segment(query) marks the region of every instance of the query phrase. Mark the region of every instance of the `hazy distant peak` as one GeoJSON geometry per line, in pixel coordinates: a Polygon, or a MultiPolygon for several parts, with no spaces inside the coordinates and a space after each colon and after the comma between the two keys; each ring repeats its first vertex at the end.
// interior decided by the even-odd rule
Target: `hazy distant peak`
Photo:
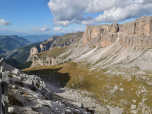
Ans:
{"type": "Polygon", "coordinates": [[[47,39],[47,41],[51,41],[56,39],[60,36],[55,36],[57,35],[50,37],[52,38],[47,39]]]}

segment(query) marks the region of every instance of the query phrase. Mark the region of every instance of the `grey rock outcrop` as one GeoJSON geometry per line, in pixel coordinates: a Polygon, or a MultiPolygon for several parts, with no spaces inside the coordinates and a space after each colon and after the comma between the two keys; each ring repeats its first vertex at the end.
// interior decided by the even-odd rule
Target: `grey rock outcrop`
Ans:
{"type": "Polygon", "coordinates": [[[9,111],[10,113],[23,114],[54,114],[69,113],[73,113],[82,114],[80,113],[90,114],[89,110],[84,107],[85,108],[82,108],[67,100],[62,98],[63,97],[55,97],[55,96],[51,90],[45,83],[41,78],[35,75],[29,75],[22,72],[18,69],[14,69],[10,75],[9,82],[10,80],[9,87],[9,97],[11,108],[10,106],[9,111]]]}

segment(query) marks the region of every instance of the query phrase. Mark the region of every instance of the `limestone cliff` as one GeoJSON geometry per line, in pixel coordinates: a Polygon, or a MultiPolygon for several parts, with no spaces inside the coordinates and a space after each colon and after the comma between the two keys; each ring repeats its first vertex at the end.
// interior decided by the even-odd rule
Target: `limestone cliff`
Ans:
{"type": "Polygon", "coordinates": [[[97,26],[91,25],[93,26],[88,25],[84,34],[83,35],[82,40],[82,44],[92,44],[92,46],[106,47],[114,43],[116,40],[118,36],[118,32],[120,40],[119,41],[122,46],[133,46],[139,48],[147,47],[151,48],[152,46],[152,44],[150,43],[152,40],[152,17],[148,16],[144,16],[144,17],[139,18],[134,21],[128,23],[120,24],[115,23],[110,25],[95,25],[97,26]]]}
{"type": "Polygon", "coordinates": [[[59,36],[54,36],[50,38],[41,43],[40,45],[32,47],[30,51],[30,54],[28,59],[26,60],[29,61],[32,56],[38,53],[43,52],[47,50],[49,50],[50,47],[53,43],[59,36]]]}
{"type": "Polygon", "coordinates": [[[60,36],[55,36],[50,38],[43,42],[38,46],[32,47],[30,51],[30,55],[27,61],[32,61],[32,66],[39,66],[48,65],[46,66],[51,65],[55,65],[62,62],[62,60],[57,58],[57,57],[52,55],[57,54],[58,54],[58,51],[63,49],[68,46],[72,43],[74,43],[78,41],[82,38],[83,32],[80,32],[76,33],[69,33],[59,37],[60,36]],[[40,54],[45,55],[45,57],[41,57],[38,55],[42,55],[40,54]],[[51,50],[52,52],[53,53],[49,52],[47,53],[48,50],[51,50]],[[58,47],[56,48],[53,47],[58,47]]]}
{"type": "Polygon", "coordinates": [[[32,66],[45,66],[56,65],[62,61],[63,60],[57,59],[59,58],[55,58],[51,56],[46,55],[44,58],[39,56],[40,55],[35,54],[37,55],[33,55],[31,58],[32,62],[32,66]]]}

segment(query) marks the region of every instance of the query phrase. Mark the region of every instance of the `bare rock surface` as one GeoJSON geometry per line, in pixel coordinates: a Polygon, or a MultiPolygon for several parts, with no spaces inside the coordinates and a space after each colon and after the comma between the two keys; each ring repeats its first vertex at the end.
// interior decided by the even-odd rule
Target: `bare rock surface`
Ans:
{"type": "Polygon", "coordinates": [[[134,21],[128,23],[120,24],[115,23],[110,25],[90,25],[87,26],[86,29],[85,33],[83,35],[82,40],[83,38],[83,43],[81,44],[92,44],[92,46],[96,46],[105,47],[109,46],[115,42],[118,36],[118,33],[120,33],[119,38],[120,36],[120,40],[119,41],[122,46],[125,46],[130,47],[128,46],[133,46],[137,48],[149,47],[150,48],[152,47],[151,43],[150,43],[152,39],[152,17],[150,16],[145,16],[140,18],[139,18],[134,21]]]}

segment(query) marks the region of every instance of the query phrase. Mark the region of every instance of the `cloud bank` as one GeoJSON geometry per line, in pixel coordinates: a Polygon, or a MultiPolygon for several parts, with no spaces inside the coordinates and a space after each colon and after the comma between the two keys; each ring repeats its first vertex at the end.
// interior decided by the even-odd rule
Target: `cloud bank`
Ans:
{"type": "Polygon", "coordinates": [[[0,19],[0,25],[4,25],[3,26],[7,25],[11,25],[11,23],[3,19],[0,19]]]}
{"type": "Polygon", "coordinates": [[[139,17],[144,15],[148,15],[152,13],[152,0],[82,0],[50,0],[48,3],[48,7],[49,7],[54,17],[55,18],[51,21],[54,21],[54,25],[59,25],[66,26],[74,23],[87,25],[88,24],[93,24],[107,22],[118,22],[123,21],[126,19],[139,17]],[[94,13],[98,13],[99,14],[93,17],[91,15],[94,13]],[[85,16],[85,14],[89,15],[91,16],[85,16]]]}
{"type": "Polygon", "coordinates": [[[54,30],[57,31],[61,31],[62,30],[61,27],[55,27],[54,30]]]}
{"type": "Polygon", "coordinates": [[[49,26],[45,26],[42,28],[34,27],[34,31],[37,32],[39,32],[50,31],[50,27],[49,26]]]}

